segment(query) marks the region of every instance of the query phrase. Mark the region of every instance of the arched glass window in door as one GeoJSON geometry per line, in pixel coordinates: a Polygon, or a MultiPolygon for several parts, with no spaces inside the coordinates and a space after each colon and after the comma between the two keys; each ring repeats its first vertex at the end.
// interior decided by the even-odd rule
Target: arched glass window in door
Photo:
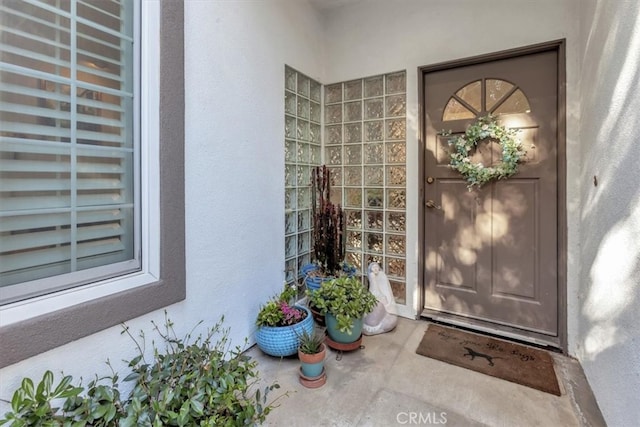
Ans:
{"type": "Polygon", "coordinates": [[[496,115],[503,114],[530,113],[530,104],[524,92],[517,86],[507,81],[498,79],[482,79],[469,83],[457,91],[448,101],[444,111],[442,121],[448,121],[470,119],[489,113],[496,115]]]}

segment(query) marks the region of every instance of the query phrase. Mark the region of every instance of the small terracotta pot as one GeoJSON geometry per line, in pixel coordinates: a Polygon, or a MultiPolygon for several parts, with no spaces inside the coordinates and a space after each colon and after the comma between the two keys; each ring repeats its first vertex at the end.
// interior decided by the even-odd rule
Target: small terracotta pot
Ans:
{"type": "Polygon", "coordinates": [[[304,375],[308,377],[315,377],[320,375],[324,370],[324,362],[326,355],[326,347],[324,343],[322,345],[321,351],[315,354],[307,354],[302,352],[298,349],[298,356],[301,363],[301,370],[304,375]]]}
{"type": "Polygon", "coordinates": [[[323,343],[320,352],[313,354],[302,353],[298,348],[298,356],[300,361],[304,363],[309,363],[313,364],[323,362],[326,356],[326,347],[323,343]]]}
{"type": "Polygon", "coordinates": [[[322,372],[319,376],[313,377],[308,377],[303,374],[301,369],[300,371],[299,380],[301,384],[307,388],[312,388],[310,389],[322,387],[326,382],[327,376],[324,370],[322,372]]]}

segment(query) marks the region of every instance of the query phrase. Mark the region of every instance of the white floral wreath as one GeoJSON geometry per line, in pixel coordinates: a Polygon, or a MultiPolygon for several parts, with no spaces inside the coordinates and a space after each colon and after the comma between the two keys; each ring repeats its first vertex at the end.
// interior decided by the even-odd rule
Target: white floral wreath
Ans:
{"type": "MultiPolygon", "coordinates": [[[[525,154],[520,141],[516,138],[517,130],[507,128],[497,123],[495,117],[491,115],[479,118],[467,129],[464,135],[451,138],[447,143],[454,148],[450,158],[450,167],[462,174],[468,182],[469,192],[475,185],[479,188],[484,184],[490,181],[508,178],[517,172],[517,165],[525,154]],[[471,150],[477,147],[478,143],[486,139],[497,140],[502,147],[502,161],[494,166],[486,167],[481,163],[472,163],[469,156],[471,150]]],[[[442,135],[449,135],[452,133],[442,131],[442,135]]]]}

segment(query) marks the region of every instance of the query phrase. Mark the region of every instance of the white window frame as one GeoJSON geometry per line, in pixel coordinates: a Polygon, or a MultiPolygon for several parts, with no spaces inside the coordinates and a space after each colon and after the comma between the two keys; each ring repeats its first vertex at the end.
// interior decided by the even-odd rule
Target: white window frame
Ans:
{"type": "Polygon", "coordinates": [[[134,75],[144,77],[136,87],[135,98],[140,100],[134,121],[134,131],[139,137],[139,143],[136,147],[136,155],[140,160],[134,183],[134,194],[140,195],[136,199],[141,213],[135,216],[134,230],[141,230],[135,233],[137,256],[141,257],[141,269],[135,272],[40,296],[0,306],[0,328],[85,303],[156,282],[160,279],[160,219],[157,213],[160,207],[160,156],[159,147],[160,133],[159,129],[160,83],[160,2],[144,1],[136,4],[140,24],[135,26],[135,41],[141,41],[141,49],[136,51],[135,64],[140,64],[140,69],[135,71],[134,75]]]}

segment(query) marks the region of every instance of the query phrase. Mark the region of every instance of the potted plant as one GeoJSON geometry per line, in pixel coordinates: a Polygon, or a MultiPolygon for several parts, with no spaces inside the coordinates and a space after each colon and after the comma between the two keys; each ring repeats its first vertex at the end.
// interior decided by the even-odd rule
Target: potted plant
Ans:
{"type": "MultiPolygon", "coordinates": [[[[344,232],[344,214],[340,204],[336,205],[330,201],[331,183],[331,175],[329,169],[324,165],[313,168],[311,176],[312,201],[313,235],[313,262],[302,267],[301,272],[304,277],[304,283],[309,291],[318,290],[322,283],[345,274],[352,276],[356,273],[355,267],[348,265],[344,260],[345,255],[344,232]]],[[[325,326],[324,317],[310,301],[309,307],[316,322],[321,326],[325,326]]]]}
{"type": "Polygon", "coordinates": [[[314,331],[311,333],[304,331],[299,337],[300,344],[298,350],[298,357],[301,363],[300,372],[300,381],[306,388],[316,388],[326,384],[326,375],[324,366],[324,362],[326,355],[326,347],[324,343],[325,336],[323,332],[314,331]]]}
{"type": "Polygon", "coordinates": [[[314,327],[313,319],[309,308],[291,303],[297,293],[296,288],[287,286],[280,295],[274,297],[261,307],[256,320],[257,329],[255,336],[258,347],[266,354],[279,357],[295,355],[299,346],[299,337],[304,331],[311,333],[314,327]]]}
{"type": "Polygon", "coordinates": [[[330,339],[338,343],[352,343],[360,339],[364,316],[373,310],[377,303],[376,297],[367,289],[363,286],[359,278],[346,276],[341,276],[330,281],[324,282],[318,290],[311,292],[307,292],[310,301],[325,317],[326,328],[330,339]]]}

